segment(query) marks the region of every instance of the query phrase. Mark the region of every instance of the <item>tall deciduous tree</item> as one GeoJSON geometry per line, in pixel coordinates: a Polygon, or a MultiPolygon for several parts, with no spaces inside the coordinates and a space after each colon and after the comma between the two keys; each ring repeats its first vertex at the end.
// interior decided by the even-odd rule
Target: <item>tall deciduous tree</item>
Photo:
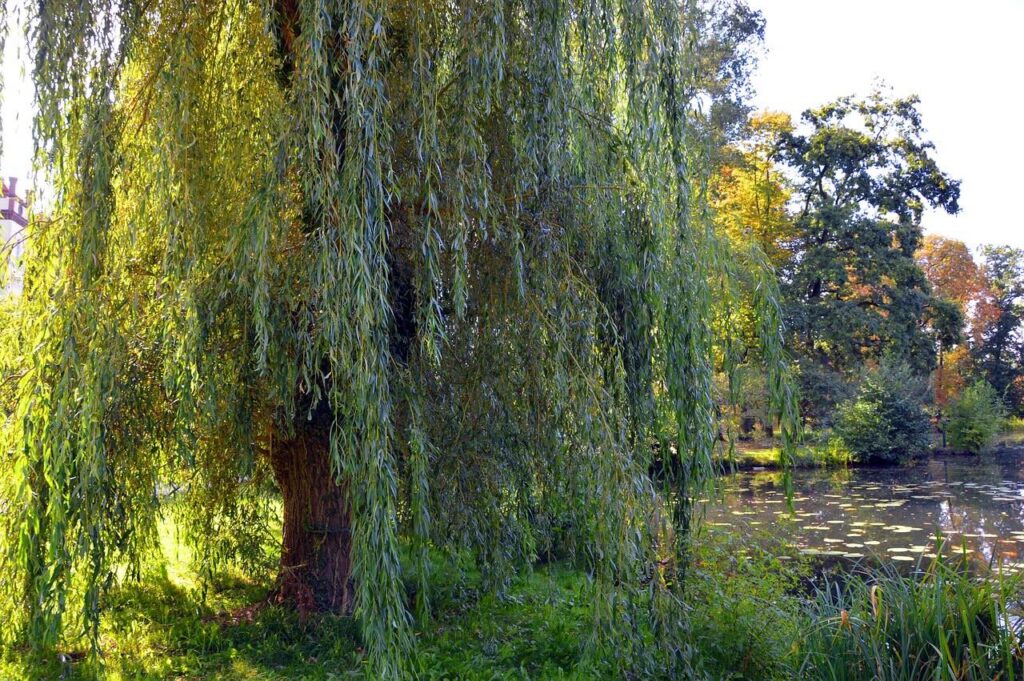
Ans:
{"type": "MultiPolygon", "coordinates": [[[[707,474],[715,432],[711,377],[713,282],[732,270],[701,209],[703,179],[691,141],[692,7],[677,1],[570,3],[536,0],[485,3],[420,0],[180,0],[57,1],[35,4],[30,33],[38,107],[35,142],[56,194],[54,219],[30,241],[24,332],[32,347],[9,451],[18,478],[10,491],[2,603],[20,606],[0,636],[20,632],[41,646],[59,640],[71,604],[95,642],[105,587],[153,545],[163,490],[180,488],[176,507],[204,568],[257,554],[270,518],[269,489],[282,494],[283,531],[277,596],[303,609],[354,612],[362,626],[372,675],[398,677],[411,639],[400,547],[404,537],[412,551],[418,610],[425,614],[429,548],[472,554],[491,584],[499,585],[563,527],[570,552],[593,574],[597,642],[633,635],[642,591],[662,637],[681,631],[670,595],[679,575],[654,571],[650,513],[667,503],[679,549],[686,535],[693,487],[707,474]],[[655,448],[667,459],[661,502],[648,475],[655,448]]],[[[746,268],[757,281],[753,306],[774,411],[793,423],[772,278],[746,268]]]]}
{"type": "Polygon", "coordinates": [[[744,281],[743,268],[756,272],[767,266],[777,268],[791,256],[785,245],[794,235],[792,218],[788,209],[790,191],[787,180],[775,163],[780,136],[792,130],[790,118],[784,114],[767,112],[752,116],[747,123],[743,137],[726,146],[720,155],[721,163],[713,170],[708,187],[708,203],[716,231],[739,257],[735,259],[740,266],[736,274],[726,277],[719,288],[730,292],[716,317],[716,335],[723,340],[717,347],[718,366],[733,378],[724,382],[729,388],[721,392],[721,400],[735,408],[745,405],[770,429],[772,421],[758,408],[761,379],[760,359],[757,355],[758,322],[753,302],[757,294],[757,279],[744,281]],[[744,364],[752,365],[737,373],[731,370],[744,364]],[[746,381],[736,382],[739,377],[746,377],[746,381]]]}
{"type": "Polygon", "coordinates": [[[765,20],[762,13],[751,8],[745,0],[701,0],[693,4],[690,18],[693,28],[692,66],[693,70],[689,95],[699,97],[698,108],[695,112],[695,127],[709,138],[711,155],[716,155],[727,143],[744,137],[747,120],[752,109],[750,102],[753,92],[751,78],[764,40],[765,20]]]}
{"type": "Polygon", "coordinates": [[[960,186],[940,169],[933,157],[933,146],[925,138],[916,98],[890,99],[878,93],[862,101],[846,97],[803,114],[803,128],[784,137],[781,158],[795,175],[794,200],[797,205],[792,264],[784,273],[789,325],[795,346],[803,356],[838,372],[855,370],[865,361],[893,352],[923,372],[935,362],[934,339],[927,333],[927,320],[942,313],[913,257],[922,240],[921,220],[926,205],[956,213],[960,186]]]}
{"type": "Polygon", "coordinates": [[[996,312],[982,331],[980,342],[975,348],[975,359],[985,378],[1008,403],[1013,410],[1018,412],[1024,409],[1024,395],[1015,394],[1019,388],[1016,379],[1024,374],[1024,250],[1005,246],[986,246],[982,251],[984,262],[984,271],[992,297],[991,304],[996,312]]]}
{"type": "Polygon", "coordinates": [[[715,222],[734,242],[741,243],[755,241],[777,268],[791,260],[792,253],[787,247],[796,234],[789,208],[792,191],[777,162],[782,136],[793,132],[792,122],[787,114],[764,112],[751,117],[746,138],[731,147],[732,153],[712,178],[710,187],[711,203],[715,213],[715,222]]]}
{"type": "Polygon", "coordinates": [[[935,235],[927,235],[915,257],[931,286],[934,294],[955,306],[958,315],[948,314],[932,321],[936,329],[938,360],[934,383],[936,404],[944,406],[965,388],[971,371],[968,348],[954,349],[965,339],[976,338],[986,323],[991,306],[988,300],[988,288],[984,275],[964,242],[935,235]],[[953,327],[960,319],[967,321],[964,333],[953,327]]]}

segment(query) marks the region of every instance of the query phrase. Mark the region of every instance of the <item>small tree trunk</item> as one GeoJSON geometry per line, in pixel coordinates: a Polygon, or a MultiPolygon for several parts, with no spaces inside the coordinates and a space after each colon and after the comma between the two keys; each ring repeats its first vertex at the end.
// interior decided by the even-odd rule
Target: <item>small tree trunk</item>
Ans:
{"type": "Polygon", "coordinates": [[[335,483],[329,459],[329,429],[317,428],[297,435],[293,440],[274,443],[271,460],[276,480],[282,494],[284,515],[281,559],[276,598],[277,602],[290,602],[303,614],[314,612],[350,613],[353,605],[353,587],[351,579],[351,502],[346,486],[335,483]]]}

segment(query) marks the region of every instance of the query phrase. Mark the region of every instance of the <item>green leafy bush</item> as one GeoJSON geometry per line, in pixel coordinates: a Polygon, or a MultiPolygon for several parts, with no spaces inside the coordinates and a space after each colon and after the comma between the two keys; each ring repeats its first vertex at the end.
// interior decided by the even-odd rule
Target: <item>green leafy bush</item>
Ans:
{"type": "Polygon", "coordinates": [[[994,388],[986,382],[980,381],[968,387],[950,407],[947,428],[950,444],[954,450],[973,453],[977,453],[991,444],[1003,425],[1005,414],[1005,408],[994,388]]]}
{"type": "Polygon", "coordinates": [[[905,365],[884,363],[879,368],[866,373],[855,396],[839,406],[835,430],[852,454],[854,461],[865,463],[902,463],[929,446],[930,422],[923,408],[924,389],[921,382],[905,365]]]}
{"type": "Polygon", "coordinates": [[[684,602],[690,605],[688,637],[693,647],[695,666],[709,679],[740,679],[787,680],[795,678],[794,642],[798,640],[805,620],[801,612],[802,600],[798,595],[810,572],[809,563],[779,559],[790,552],[779,535],[752,527],[724,530],[710,526],[690,546],[690,563],[685,584],[684,602]]]}

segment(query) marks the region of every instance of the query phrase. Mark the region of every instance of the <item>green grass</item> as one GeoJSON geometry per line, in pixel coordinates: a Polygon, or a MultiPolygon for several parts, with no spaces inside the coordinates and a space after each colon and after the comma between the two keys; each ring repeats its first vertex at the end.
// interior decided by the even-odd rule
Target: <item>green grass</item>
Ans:
{"type": "MultiPolygon", "coordinates": [[[[197,588],[186,586],[164,574],[153,574],[141,582],[114,591],[108,600],[102,635],[103,667],[88,659],[66,664],[53,656],[35,660],[24,650],[7,650],[0,662],[1,679],[322,679],[363,678],[360,636],[353,619],[318,615],[303,621],[292,609],[276,606],[246,609],[266,596],[268,585],[252,583],[237,576],[223,575],[207,592],[205,599],[197,588]]],[[[481,593],[475,576],[458,577],[455,570],[435,577],[435,615],[427,628],[417,631],[417,653],[413,663],[419,679],[560,679],[595,678],[582,662],[589,613],[582,574],[560,566],[534,571],[511,588],[505,597],[481,593]]],[[[72,649],[63,651],[76,659],[85,651],[72,649]]]]}
{"type": "MultiPolygon", "coordinates": [[[[273,579],[251,580],[235,569],[225,569],[204,588],[191,566],[192,552],[179,542],[169,517],[160,528],[162,562],[154,560],[141,581],[127,583],[109,592],[101,630],[102,660],[88,659],[84,640],[70,640],[55,654],[35,658],[27,648],[0,650],[0,679],[315,679],[365,678],[359,629],[351,617],[316,616],[303,620],[290,608],[266,603],[273,579]]],[[[589,584],[583,573],[558,564],[526,572],[500,596],[483,590],[476,570],[437,555],[431,581],[432,616],[427,625],[416,629],[417,645],[412,665],[419,679],[585,679],[601,677],[587,666],[584,655],[592,614],[589,605],[589,584]]]]}
{"type": "MultiPolygon", "coordinates": [[[[801,446],[796,449],[792,463],[793,467],[802,468],[827,467],[840,467],[848,465],[851,461],[848,453],[839,448],[827,443],[801,446]]],[[[732,457],[723,457],[723,463],[742,469],[758,468],[781,469],[781,448],[777,446],[756,446],[752,447],[737,447],[732,457]]]]}
{"type": "MultiPolygon", "coordinates": [[[[707,679],[859,679],[883,669],[885,679],[1021,679],[1021,640],[1014,630],[995,623],[1015,622],[1012,598],[1021,593],[1021,577],[984,581],[934,562],[922,578],[884,570],[850,577],[808,591],[811,564],[777,557],[788,553],[781,538],[715,527],[704,529],[693,541],[684,592],[687,666],[707,679]],[[880,617],[872,604],[873,585],[884,595],[880,617]]],[[[76,661],[63,661],[52,654],[39,660],[23,649],[0,651],[0,679],[334,679],[365,678],[359,631],[350,618],[323,616],[302,620],[294,611],[280,606],[250,607],[264,599],[271,582],[250,580],[233,570],[224,570],[204,592],[189,566],[189,553],[174,542],[174,533],[164,532],[164,564],[151,566],[142,582],[127,584],[109,593],[101,635],[103,662],[81,659],[82,646],[69,643],[61,652],[76,661]]],[[[432,619],[416,629],[417,645],[411,664],[417,678],[478,680],[509,679],[610,679],[600,660],[591,661],[586,650],[593,618],[587,575],[562,563],[526,571],[500,596],[484,591],[474,569],[437,555],[431,581],[432,619]]]]}

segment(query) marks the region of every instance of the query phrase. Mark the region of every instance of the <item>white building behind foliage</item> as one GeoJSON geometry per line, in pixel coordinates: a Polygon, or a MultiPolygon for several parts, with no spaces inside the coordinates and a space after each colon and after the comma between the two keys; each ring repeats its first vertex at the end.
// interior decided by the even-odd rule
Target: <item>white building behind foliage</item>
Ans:
{"type": "Polygon", "coordinates": [[[13,177],[2,180],[2,197],[0,197],[0,280],[3,292],[8,293],[19,294],[23,287],[23,267],[21,262],[25,233],[29,218],[28,204],[25,198],[17,194],[18,179],[13,177]]]}

